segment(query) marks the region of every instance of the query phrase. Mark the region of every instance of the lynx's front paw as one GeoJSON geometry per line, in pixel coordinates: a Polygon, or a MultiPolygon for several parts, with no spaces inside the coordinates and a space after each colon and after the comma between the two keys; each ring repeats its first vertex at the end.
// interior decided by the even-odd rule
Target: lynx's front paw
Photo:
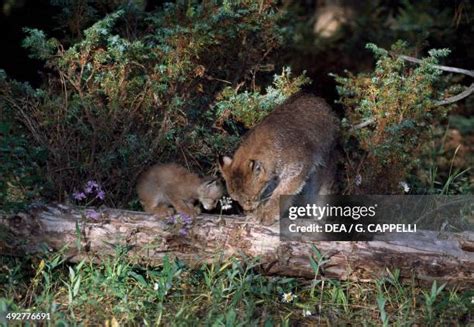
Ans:
{"type": "Polygon", "coordinates": [[[199,207],[201,206],[194,206],[194,212],[195,216],[197,216],[201,214],[202,212],[201,208],[199,207]]]}
{"type": "Polygon", "coordinates": [[[269,209],[262,209],[256,214],[259,218],[262,225],[268,226],[272,225],[278,221],[279,216],[279,212],[278,207],[276,211],[273,207],[269,209]]]}

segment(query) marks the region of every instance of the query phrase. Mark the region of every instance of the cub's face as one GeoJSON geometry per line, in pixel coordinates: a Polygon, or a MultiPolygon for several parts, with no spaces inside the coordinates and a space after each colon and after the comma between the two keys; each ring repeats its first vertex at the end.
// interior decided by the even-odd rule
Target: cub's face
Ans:
{"type": "Polygon", "coordinates": [[[224,192],[224,188],[222,184],[219,180],[213,179],[209,179],[211,180],[206,180],[199,186],[198,191],[199,200],[203,206],[207,210],[211,210],[215,208],[219,199],[223,196],[224,192]]]}
{"type": "Polygon", "coordinates": [[[238,165],[231,157],[221,157],[219,160],[219,168],[226,182],[228,192],[232,199],[236,200],[242,206],[245,211],[251,211],[256,209],[261,202],[267,200],[267,196],[265,193],[265,189],[267,188],[269,177],[266,170],[261,162],[257,160],[247,160],[238,165]]]}

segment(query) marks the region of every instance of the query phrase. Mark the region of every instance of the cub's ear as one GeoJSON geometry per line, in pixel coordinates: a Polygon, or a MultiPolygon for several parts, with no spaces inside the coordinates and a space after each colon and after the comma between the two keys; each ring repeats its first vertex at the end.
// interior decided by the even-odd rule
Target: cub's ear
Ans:
{"type": "Polygon", "coordinates": [[[222,185],[221,181],[217,178],[209,180],[205,183],[205,187],[209,189],[214,188],[221,187],[222,185]]]}
{"type": "Polygon", "coordinates": [[[265,170],[264,169],[263,165],[260,161],[256,160],[250,160],[249,165],[250,169],[252,170],[255,175],[259,175],[261,171],[265,170]]]}
{"type": "Polygon", "coordinates": [[[221,172],[222,172],[227,169],[228,169],[231,164],[233,160],[233,159],[227,156],[219,156],[219,168],[221,172]]]}

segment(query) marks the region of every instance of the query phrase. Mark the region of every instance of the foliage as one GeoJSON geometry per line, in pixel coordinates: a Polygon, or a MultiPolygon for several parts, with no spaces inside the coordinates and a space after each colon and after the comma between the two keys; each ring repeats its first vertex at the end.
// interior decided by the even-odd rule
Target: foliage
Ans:
{"type": "Polygon", "coordinates": [[[69,43],[74,42],[83,37],[83,31],[106,14],[112,13],[120,9],[124,9],[128,14],[124,19],[124,26],[128,33],[133,33],[141,17],[140,13],[145,9],[146,1],[142,0],[50,0],[50,4],[60,10],[59,14],[54,17],[56,28],[67,32],[60,41],[69,43]]]}
{"type": "MultiPolygon", "coordinates": [[[[28,130],[27,140],[36,146],[47,151],[47,165],[41,167],[48,185],[54,185],[52,191],[56,199],[62,200],[88,180],[97,180],[108,194],[106,201],[108,205],[125,206],[134,196],[134,182],[143,169],[154,162],[173,160],[206,169],[213,167],[216,154],[231,150],[242,131],[226,131],[216,127],[215,121],[222,118],[220,108],[237,103],[250,103],[263,106],[258,119],[268,112],[274,101],[281,102],[285,95],[295,92],[305,82],[304,78],[290,79],[290,71],[286,69],[260,101],[258,91],[236,93],[238,89],[245,90],[250,83],[255,87],[255,75],[265,69],[269,54],[283,42],[277,23],[280,17],[272,2],[257,3],[253,1],[223,2],[217,0],[201,3],[190,2],[166,3],[161,10],[139,13],[144,19],[144,26],[136,26],[133,36],[120,30],[125,15],[128,19],[138,11],[120,10],[101,19],[84,31],[81,39],[68,47],[55,38],[48,39],[42,31],[26,28],[27,36],[22,45],[30,50],[32,57],[45,61],[50,76],[39,90],[3,77],[0,83],[0,106],[14,113],[14,119],[28,130]],[[229,90],[222,91],[224,84],[241,85],[235,88],[231,96],[229,90]]],[[[235,120],[245,119],[235,110],[235,120]]]]}
{"type": "Polygon", "coordinates": [[[247,91],[241,92],[230,87],[225,88],[217,99],[219,99],[215,106],[216,112],[218,119],[218,126],[231,118],[235,123],[242,123],[245,128],[249,129],[259,122],[274,109],[276,105],[283,103],[288,97],[298,92],[304,84],[311,82],[304,74],[292,79],[290,67],[286,67],[282,71],[281,75],[274,75],[273,85],[266,88],[265,94],[255,91],[251,92],[247,91]]]}
{"type": "Polygon", "coordinates": [[[420,157],[420,164],[416,170],[416,175],[411,176],[409,182],[413,186],[415,194],[470,194],[474,190],[472,181],[473,175],[472,165],[474,154],[470,149],[470,145],[474,137],[474,125],[471,119],[467,117],[451,114],[447,126],[438,125],[431,128],[431,141],[426,144],[427,152],[420,157]]]}
{"type": "Polygon", "coordinates": [[[284,277],[261,276],[258,260],[240,259],[219,260],[217,253],[215,263],[202,265],[192,269],[178,260],[173,260],[165,256],[163,262],[159,267],[139,266],[133,263],[134,259],[124,248],[118,247],[115,256],[95,264],[83,261],[77,264],[66,263],[61,253],[51,253],[41,258],[24,259],[9,257],[0,257],[0,320],[6,312],[50,312],[50,324],[119,325],[215,325],[238,326],[273,325],[387,325],[430,325],[435,322],[441,325],[463,325],[467,323],[472,312],[473,291],[445,290],[434,282],[431,288],[402,284],[399,271],[391,272],[372,283],[357,284],[349,281],[322,280],[317,272],[324,261],[317,259],[318,265],[315,269],[315,278],[312,282],[284,277]]]}
{"type": "MultiPolygon", "coordinates": [[[[40,176],[41,172],[40,165],[44,165],[47,157],[45,149],[38,145],[34,146],[31,145],[27,136],[28,132],[25,128],[14,123],[14,111],[9,109],[0,99],[0,103],[5,108],[0,116],[0,155],[1,159],[0,172],[0,210],[14,210],[23,209],[27,203],[38,197],[43,188],[42,182],[40,176]]],[[[4,71],[0,70],[0,85],[6,78],[4,71]]],[[[26,89],[31,92],[34,92],[24,84],[16,83],[15,85],[26,89]]],[[[20,105],[19,102],[14,105],[20,105]]]]}
{"type": "Polygon", "coordinates": [[[16,210],[24,208],[25,204],[30,202],[39,196],[40,192],[43,188],[41,185],[41,179],[39,176],[40,170],[38,166],[38,162],[44,162],[45,157],[45,153],[41,147],[31,147],[27,139],[23,136],[17,136],[12,131],[12,124],[8,121],[0,121],[0,154],[2,157],[2,165],[0,165],[0,174],[2,177],[0,180],[0,203],[3,210],[16,210]]]}
{"type": "Polygon", "coordinates": [[[366,45],[378,57],[374,72],[336,78],[342,103],[346,109],[346,118],[342,121],[346,128],[344,139],[347,154],[350,159],[347,165],[348,187],[352,192],[379,193],[399,193],[403,191],[400,186],[406,179],[412,168],[419,163],[418,159],[430,135],[430,126],[436,121],[443,119],[446,115],[448,107],[437,106],[435,101],[441,97],[436,87],[442,71],[432,66],[449,53],[447,49],[429,51],[429,56],[423,59],[419,65],[414,67],[398,56],[406,51],[406,45],[400,42],[393,46],[390,52],[371,44],[366,45]],[[372,119],[374,123],[362,128],[350,128],[372,119]]]}

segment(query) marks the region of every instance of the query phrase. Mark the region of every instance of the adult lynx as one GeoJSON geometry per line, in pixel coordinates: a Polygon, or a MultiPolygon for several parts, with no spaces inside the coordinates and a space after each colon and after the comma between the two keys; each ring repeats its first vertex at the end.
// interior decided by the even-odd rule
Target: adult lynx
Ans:
{"type": "MultiPolygon", "coordinates": [[[[323,99],[308,94],[296,94],[280,105],[261,122],[249,131],[233,157],[220,157],[219,166],[227,185],[227,189],[231,197],[240,203],[246,212],[255,213],[262,223],[268,225],[274,223],[279,214],[279,195],[293,195],[302,194],[307,202],[315,201],[318,195],[330,193],[334,182],[335,160],[334,155],[338,123],[329,106],[323,99]]],[[[284,210],[291,204],[291,200],[285,204],[284,210]]]]}

